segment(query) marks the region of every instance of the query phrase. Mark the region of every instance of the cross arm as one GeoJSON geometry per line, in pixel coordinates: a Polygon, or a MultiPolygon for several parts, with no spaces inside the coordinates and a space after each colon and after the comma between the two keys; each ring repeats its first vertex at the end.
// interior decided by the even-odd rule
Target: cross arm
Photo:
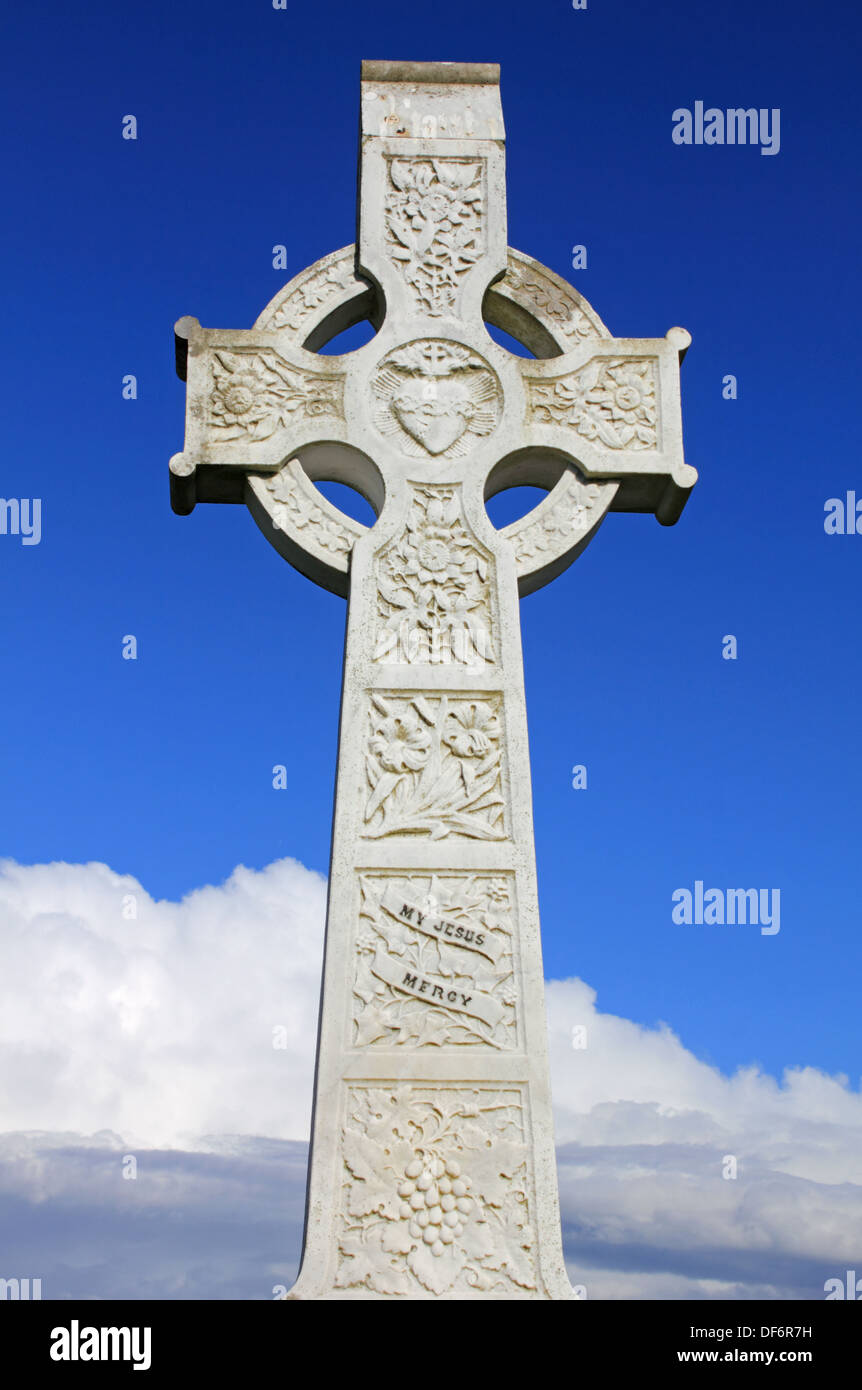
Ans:
{"type": "MultiPolygon", "coordinates": [[[[618,483],[608,509],[616,511],[653,512],[663,525],[675,524],[697,479],[697,471],[684,461],[679,390],[679,365],[692,339],[685,329],[671,328],[663,339],[596,338],[568,353],[541,361],[521,361],[524,394],[523,457],[534,453],[556,463],[558,474],[571,462],[576,464],[588,482],[600,485],[613,479],[618,483]]],[[[509,474],[496,479],[499,487],[531,479],[520,460],[513,460],[509,474]]]]}
{"type": "Polygon", "coordinates": [[[179,514],[189,514],[197,501],[246,502],[246,476],[251,473],[273,474],[299,449],[343,442],[346,432],[344,413],[345,368],[341,357],[321,357],[294,345],[282,330],[223,330],[203,328],[195,317],[183,317],[175,326],[177,373],[187,384],[185,444],[182,452],[173,456],[170,463],[172,508],[179,514]]]}

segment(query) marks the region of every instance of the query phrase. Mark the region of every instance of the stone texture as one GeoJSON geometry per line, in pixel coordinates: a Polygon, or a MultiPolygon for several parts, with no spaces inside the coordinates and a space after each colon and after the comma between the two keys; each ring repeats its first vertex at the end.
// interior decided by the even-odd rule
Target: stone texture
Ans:
{"type": "Polygon", "coordinates": [[[652,511],[665,525],[676,521],[697,475],[683,460],[677,368],[690,340],[682,328],[655,339],[615,339],[577,290],[506,243],[504,134],[495,64],[363,64],[358,245],[333,253],[298,275],[272,300],[250,331],[205,329],[188,317],[176,325],[178,370],[188,383],[186,448],[171,460],[173,506],[184,514],[199,500],[244,502],[277,550],[311,579],[349,598],[349,607],[305,1248],[293,1299],[566,1299],[572,1295],[562,1258],[549,1087],[518,598],[554,578],[576,558],[610,510],[652,511]],[[487,518],[485,498],[518,483],[534,483],[549,494],[528,516],[497,532],[487,518]],[[371,529],[340,513],[313,485],[324,478],[349,483],[368,498],[378,516],[371,529]],[[365,317],[379,330],[367,345],[341,357],[316,354],[333,335],[365,317]],[[485,320],[519,338],[537,357],[519,359],[491,341],[485,320]]]}

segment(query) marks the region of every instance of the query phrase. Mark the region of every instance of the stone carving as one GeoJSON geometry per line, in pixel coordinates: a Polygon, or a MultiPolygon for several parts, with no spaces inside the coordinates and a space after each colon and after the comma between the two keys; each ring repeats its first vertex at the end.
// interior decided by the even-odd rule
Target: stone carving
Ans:
{"type": "Polygon", "coordinates": [[[581,342],[604,336],[598,321],[594,322],[580,306],[571,293],[567,293],[559,283],[534,262],[523,260],[510,250],[508,255],[507,270],[502,284],[514,292],[514,297],[521,306],[530,310],[541,320],[548,321],[557,334],[567,340],[567,350],[571,350],[581,342]]]}
{"type": "MultiPolygon", "coordinates": [[[[518,595],[549,582],[576,555],[610,505],[675,522],[697,477],[683,458],[677,373],[690,336],[674,328],[662,338],[614,339],[575,289],[507,245],[504,132],[495,64],[384,62],[363,65],[357,243],[312,265],[275,296],[251,330],[207,328],[187,314],[174,325],[177,365],[188,391],[185,447],[170,462],[174,510],[243,499],[279,553],[315,582],[349,598],[306,1227],[302,1263],[290,1300],[572,1299],[560,1239],[536,889],[518,595]],[[500,483],[554,485],[536,513],[498,531],[481,512],[482,498],[500,483]],[[366,529],[331,507],[310,476],[340,478],[372,501],[378,521],[366,529]],[[364,314],[379,337],[339,356],[313,355],[364,314]],[[484,651],[475,670],[455,652],[449,669],[436,659],[446,634],[461,632],[484,651]],[[482,316],[529,347],[537,357],[507,354],[487,336],[482,316]],[[395,658],[386,646],[405,620],[421,633],[414,651],[395,658]]],[[[425,1356],[440,1358],[433,1332],[425,1356]]]]}
{"type": "Polygon", "coordinates": [[[536,1291],[536,1236],[532,1221],[532,1197],[528,1182],[523,1089],[519,1086],[353,1086],[348,1089],[347,1115],[342,1132],[343,1173],[341,1227],[338,1244],[337,1288],[410,1296],[425,1291],[430,1295],[500,1294],[507,1298],[528,1297],[536,1291]]]}
{"type": "Polygon", "coordinates": [[[504,801],[501,776],[501,745],[500,696],[394,695],[370,694],[370,735],[366,751],[367,797],[364,814],[366,836],[425,835],[436,841],[452,836],[493,841],[504,838],[504,801]]]}
{"type": "Polygon", "coordinates": [[[339,299],[344,291],[364,286],[355,278],[353,248],[348,248],[347,254],[338,259],[327,258],[328,263],[308,275],[304,275],[278,306],[265,326],[275,329],[286,328],[298,330],[306,326],[310,329],[313,325],[310,320],[331,301],[339,299]]]}
{"type": "Polygon", "coordinates": [[[433,457],[460,458],[468,453],[472,439],[488,436],[497,424],[501,407],[501,391],[495,374],[481,356],[462,346],[439,339],[417,340],[385,356],[372,377],[372,389],[378,402],[373,416],[377,428],[385,437],[395,436],[398,448],[413,458],[433,457]]]}
{"type": "Polygon", "coordinates": [[[274,526],[288,533],[296,529],[310,528],[309,538],[319,547],[334,554],[348,554],[364,528],[336,509],[318,505],[308,495],[308,490],[302,488],[294,470],[301,466],[295,461],[291,461],[276,473],[261,481],[270,497],[265,504],[274,526]]]}
{"type": "Polygon", "coordinates": [[[656,381],[656,361],[648,358],[593,358],[583,369],[549,381],[528,378],[529,398],[528,412],[536,422],[572,426],[586,439],[610,449],[653,450],[657,448],[655,387],[656,381]]]}
{"type": "Polygon", "coordinates": [[[516,559],[519,565],[533,560],[547,552],[550,556],[570,547],[578,533],[586,533],[592,526],[596,516],[603,510],[605,487],[594,483],[585,483],[571,474],[562,498],[538,518],[512,534],[516,559]]]}
{"type": "Polygon", "coordinates": [[[378,600],[378,628],[374,660],[392,664],[449,663],[480,667],[494,661],[489,574],[492,564],[489,553],[472,539],[464,524],[459,486],[415,486],[404,532],[381,551],[375,565],[378,600]]]}
{"type": "Polygon", "coordinates": [[[254,441],[267,439],[281,426],[287,426],[305,417],[342,416],[342,382],[336,378],[297,370],[288,366],[274,351],[232,351],[217,349],[212,353],[211,370],[213,387],[210,397],[210,424],[219,431],[222,441],[244,437],[254,441]]]}
{"type": "Polygon", "coordinates": [[[514,1048],[517,1038],[512,948],[511,885],[506,875],[450,874],[365,875],[360,878],[360,924],[356,940],[356,970],[354,984],[354,1047],[492,1046],[514,1048]]]}
{"type": "Polygon", "coordinates": [[[387,161],[389,184],[385,208],[385,224],[390,256],[410,285],[420,311],[436,317],[454,310],[459,279],[484,255],[483,228],[483,160],[444,157],[411,159],[391,158],[387,161]]]}

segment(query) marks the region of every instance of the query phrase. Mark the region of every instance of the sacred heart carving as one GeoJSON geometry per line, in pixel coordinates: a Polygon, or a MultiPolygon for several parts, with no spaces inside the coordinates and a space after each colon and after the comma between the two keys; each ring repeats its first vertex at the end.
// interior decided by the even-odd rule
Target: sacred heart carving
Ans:
{"type": "Polygon", "coordinates": [[[501,391],[496,376],[485,359],[466,347],[441,339],[418,340],[388,354],[378,366],[371,383],[379,402],[374,417],[377,428],[410,457],[461,457],[468,453],[472,439],[489,435],[496,426],[500,412],[501,391]]]}
{"type": "Polygon", "coordinates": [[[454,379],[422,384],[418,381],[410,386],[391,402],[392,412],[404,430],[428,452],[435,456],[442,454],[460,439],[475,417],[475,408],[466,384],[454,379]]]}

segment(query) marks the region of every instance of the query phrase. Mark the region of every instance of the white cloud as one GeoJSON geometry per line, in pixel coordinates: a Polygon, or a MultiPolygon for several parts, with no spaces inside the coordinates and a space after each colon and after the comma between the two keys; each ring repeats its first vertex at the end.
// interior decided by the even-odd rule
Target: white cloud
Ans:
{"type": "MultiPolygon", "coordinates": [[[[131,1296],[257,1296],[296,1259],[317,1018],[326,882],[288,858],[257,872],[239,867],[223,886],[202,888],[178,903],[153,901],[136,882],[99,864],[0,865],[0,1111],[7,1134],[0,1138],[0,1197],[21,1252],[39,1245],[37,1212],[63,1210],[65,1230],[98,1211],[100,1236],[88,1242],[90,1262],[74,1276],[55,1248],[55,1274],[64,1288],[94,1287],[121,1256],[133,1192],[139,1218],[163,1201],[190,1214],[188,1260],[168,1241],[130,1275],[131,1296]],[[123,1183],[115,1172],[122,1152],[156,1149],[143,1166],[147,1182],[123,1183]],[[281,1230],[283,1266],[267,1233],[266,1215],[288,1203],[292,1215],[281,1230]],[[240,1263],[214,1281],[205,1272],[223,1238],[221,1259],[240,1263]],[[241,1244],[231,1223],[239,1211],[248,1218],[241,1244]],[[271,1046],[276,1026],[286,1029],[286,1049],[271,1046]],[[136,898],[137,919],[122,915],[128,894],[136,898]]],[[[577,979],[548,985],[549,1023],[564,1229],[570,1273],[594,1297],[711,1298],[822,1297],[823,1279],[862,1265],[862,1099],[845,1081],[808,1068],[788,1071],[780,1082],[749,1067],[729,1077],[697,1059],[667,1027],[648,1028],[597,1011],[594,991],[577,979]],[[571,1048],[574,1024],[586,1026],[588,1047],[571,1048]],[[738,1159],[736,1180],[721,1177],[726,1154],[738,1159]]]]}
{"type": "Polygon", "coordinates": [[[116,874],[102,864],[22,866],[6,861],[0,865],[0,1106],[6,1129],[116,1130],[132,1142],[180,1145],[205,1132],[225,1132],[305,1139],[310,1111],[326,887],[323,877],[286,858],[258,873],[239,867],[221,887],[203,887],[177,903],[153,900],[133,878],[116,874]],[[273,1048],[273,1028],[286,1029],[286,1048],[273,1048]],[[136,920],[122,916],[129,894],[136,900],[136,920]]]}

